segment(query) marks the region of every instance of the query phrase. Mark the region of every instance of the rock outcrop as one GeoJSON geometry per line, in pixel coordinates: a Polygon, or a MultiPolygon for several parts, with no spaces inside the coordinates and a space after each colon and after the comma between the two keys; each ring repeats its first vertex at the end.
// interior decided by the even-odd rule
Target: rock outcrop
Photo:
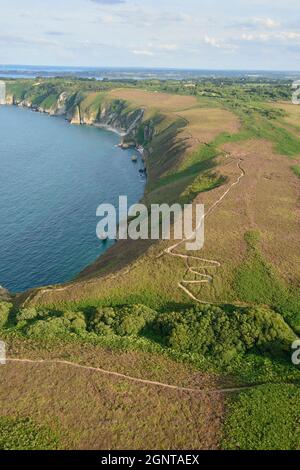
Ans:
{"type": "Polygon", "coordinates": [[[79,92],[71,94],[65,91],[61,91],[58,97],[49,103],[49,99],[53,95],[48,96],[42,95],[40,101],[35,94],[27,93],[23,95],[23,98],[18,98],[9,92],[6,96],[6,104],[29,108],[35,111],[47,113],[52,116],[65,116],[70,123],[76,125],[89,125],[104,128],[118,132],[122,138],[121,144],[124,148],[133,147],[137,145],[142,145],[146,142],[150,142],[154,133],[154,127],[151,122],[144,122],[144,118],[145,110],[141,108],[135,108],[129,107],[126,101],[118,99],[112,99],[105,97],[98,103],[88,99],[91,97],[79,92]],[[35,97],[33,101],[32,95],[35,97]],[[34,104],[39,101],[39,104],[34,104]]]}

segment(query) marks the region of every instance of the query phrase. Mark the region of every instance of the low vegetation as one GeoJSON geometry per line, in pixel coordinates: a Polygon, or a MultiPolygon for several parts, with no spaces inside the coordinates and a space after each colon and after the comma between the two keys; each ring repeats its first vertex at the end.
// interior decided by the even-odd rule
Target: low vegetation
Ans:
{"type": "MultiPolygon", "coordinates": [[[[60,339],[69,339],[76,338],[80,341],[85,341],[99,343],[104,339],[106,343],[113,342],[118,338],[127,338],[133,340],[143,338],[182,357],[186,355],[205,357],[212,367],[225,368],[240,357],[250,352],[265,355],[284,358],[289,352],[296,335],[281,315],[265,307],[240,308],[208,306],[198,306],[171,311],[157,312],[144,305],[130,305],[118,307],[99,307],[89,308],[84,311],[68,311],[49,310],[45,308],[23,308],[16,311],[7,303],[2,303],[0,309],[11,312],[4,327],[4,331],[20,334],[24,337],[48,341],[60,339]]],[[[130,344],[125,341],[124,345],[130,344]]]]}
{"type": "Polygon", "coordinates": [[[37,424],[28,418],[20,418],[0,417],[0,450],[54,450],[58,448],[59,444],[58,436],[49,428],[37,424]]]}
{"type": "Polygon", "coordinates": [[[229,408],[229,414],[225,424],[225,433],[226,437],[223,442],[223,449],[229,450],[299,450],[300,440],[300,430],[299,426],[300,414],[300,393],[299,386],[291,385],[264,385],[252,390],[242,392],[231,404],[229,408]]]}
{"type": "MultiPolygon", "coordinates": [[[[96,351],[103,367],[104,357],[109,350],[123,351],[128,355],[130,351],[157,355],[156,363],[161,381],[167,380],[160,376],[163,369],[159,357],[169,357],[174,361],[189,364],[202,373],[226,373],[236,385],[270,383],[268,385],[243,392],[230,404],[225,424],[223,448],[244,449],[295,448],[299,443],[299,436],[293,433],[293,422],[299,419],[297,386],[285,386],[285,382],[296,383],[300,380],[300,371],[290,363],[291,345],[296,335],[280,314],[264,307],[241,308],[208,306],[182,307],[172,311],[157,312],[144,305],[128,305],[117,307],[90,307],[81,311],[63,311],[32,307],[16,309],[10,304],[3,302],[0,306],[5,318],[1,331],[1,338],[10,343],[23,341],[16,348],[18,356],[24,356],[24,348],[36,355],[40,347],[44,357],[57,357],[55,350],[61,351],[61,358],[83,363],[87,350],[84,345],[90,345],[93,357],[96,351]],[[62,352],[68,344],[74,345],[76,353],[71,356],[62,352]],[[278,429],[283,429],[283,439],[279,438],[278,429]],[[98,351],[98,347],[104,347],[103,355],[98,351]]],[[[3,418],[0,422],[0,447],[19,449],[57,448],[67,444],[60,444],[55,434],[47,428],[37,426],[30,420],[3,418]]],[[[146,372],[142,377],[149,378],[150,368],[145,362],[146,372]]],[[[140,373],[136,369],[129,373],[134,376],[140,373]]],[[[111,367],[116,368],[115,360],[111,367]]]]}
{"type": "MultiPolygon", "coordinates": [[[[7,81],[7,90],[18,102],[23,101],[48,111],[54,110],[62,92],[67,94],[65,113],[70,120],[83,114],[87,120],[97,120],[107,102],[122,118],[128,114],[134,122],[138,108],[143,108],[145,113],[134,134],[134,143],[143,145],[147,151],[148,181],[144,200],[147,204],[165,202],[190,202],[202,197],[211,204],[217,197],[208,198],[235,178],[236,163],[240,157],[244,166],[249,165],[253,179],[265,161],[279,158],[284,164],[265,167],[255,188],[248,182],[250,192],[239,193],[235,206],[223,206],[218,222],[223,221],[228,228],[231,213],[236,212],[244,222],[243,228],[237,226],[236,249],[243,254],[228,261],[216,283],[201,288],[201,297],[214,305],[193,305],[176,286],[184,273],[184,267],[180,260],[157,257],[161,250],[160,246],[153,247],[150,255],[149,245],[121,248],[87,271],[78,282],[58,291],[54,288],[30,297],[26,308],[0,302],[0,325],[2,338],[18,338],[25,342],[44,345],[44,351],[50,351],[57,342],[115,350],[145,352],[193,366],[203,374],[209,372],[231,381],[231,385],[254,386],[228,401],[222,444],[224,449],[299,449],[299,369],[291,364],[291,344],[300,332],[300,299],[298,274],[284,276],[278,265],[286,260],[269,257],[271,252],[276,254],[278,244],[270,228],[267,233],[255,199],[265,188],[286,175],[285,187],[279,185],[277,215],[292,225],[297,213],[298,196],[292,172],[300,178],[300,143],[297,116],[290,120],[288,103],[291,93],[290,81],[254,78],[177,81],[146,80],[141,83],[133,80],[115,81],[76,80],[71,78],[7,81]],[[120,268],[137,261],[135,268],[114,279],[120,268]],[[250,152],[256,148],[261,160],[256,161],[250,152]],[[294,193],[290,192],[289,174],[293,180],[294,193]],[[104,277],[90,283],[95,273],[104,277]],[[231,161],[233,170],[225,172],[231,161]],[[280,205],[280,201],[288,201],[291,205],[280,205]],[[261,148],[267,148],[269,153],[260,153],[261,148]]],[[[58,445],[50,431],[43,430],[31,421],[4,418],[0,423],[0,444],[15,422],[12,440],[5,438],[11,448],[37,448],[58,445]]],[[[208,254],[222,262],[222,252],[232,244],[223,233],[208,254]]],[[[117,423],[109,442],[126,444],[134,442],[142,448],[143,442],[130,435],[126,441],[117,439],[121,424],[117,423]]],[[[264,214],[273,210],[274,199],[264,199],[264,214]]],[[[161,418],[167,430],[174,417],[172,412],[165,423],[162,411],[161,418]]],[[[178,447],[189,442],[187,434],[175,442],[178,447]]],[[[162,436],[158,437],[166,449],[169,444],[162,436]]],[[[193,445],[198,444],[198,422],[193,445]]],[[[297,243],[297,237],[291,232],[291,243],[297,243]]],[[[190,409],[184,402],[184,417],[190,409]]],[[[129,405],[122,403],[124,410],[129,405]]],[[[124,384],[123,393],[128,392],[124,384]]]]}
{"type": "Polygon", "coordinates": [[[293,171],[296,176],[300,178],[300,166],[298,165],[294,165],[292,168],[293,171]]]}
{"type": "Polygon", "coordinates": [[[244,301],[254,304],[260,303],[273,306],[292,326],[298,332],[300,332],[300,294],[298,289],[289,287],[282,281],[278,277],[275,273],[273,268],[264,259],[259,248],[259,242],[260,236],[258,232],[250,232],[245,233],[245,238],[248,248],[248,254],[247,258],[237,270],[234,281],[239,298],[244,301]]]}

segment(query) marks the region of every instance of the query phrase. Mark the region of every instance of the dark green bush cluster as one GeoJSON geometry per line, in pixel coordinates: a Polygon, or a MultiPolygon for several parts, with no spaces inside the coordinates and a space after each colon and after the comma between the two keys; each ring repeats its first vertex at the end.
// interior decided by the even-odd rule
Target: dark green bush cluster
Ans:
{"type": "MultiPolygon", "coordinates": [[[[141,334],[144,328],[152,323],[157,313],[144,305],[132,305],[118,308],[102,307],[95,308],[92,313],[86,314],[76,311],[50,311],[46,309],[37,309],[33,307],[20,309],[15,316],[15,322],[16,328],[26,334],[27,336],[48,339],[54,339],[59,337],[63,337],[71,333],[76,334],[81,336],[91,334],[95,334],[99,336],[108,336],[112,335],[125,336],[135,336],[141,334]]],[[[6,320],[9,312],[4,316],[6,320]]]]}
{"type": "Polygon", "coordinates": [[[184,352],[189,351],[221,358],[227,362],[239,353],[243,353],[254,348],[275,350],[288,350],[295,336],[293,332],[285,322],[281,316],[266,308],[254,308],[243,311],[235,311],[231,313],[224,312],[221,308],[212,306],[200,306],[184,312],[165,313],[157,317],[154,326],[156,332],[165,339],[167,345],[172,348],[184,352]]]}
{"type": "Polygon", "coordinates": [[[96,310],[90,323],[90,330],[99,335],[109,335],[116,334],[120,336],[128,336],[137,335],[141,333],[147,325],[150,325],[153,321],[157,314],[155,311],[143,305],[132,305],[123,307],[117,310],[112,308],[101,307],[96,310]]]}
{"type": "Polygon", "coordinates": [[[0,326],[5,327],[14,322],[15,328],[29,337],[45,339],[50,340],[75,335],[83,339],[117,336],[121,337],[146,336],[165,346],[181,353],[197,353],[215,360],[220,360],[224,363],[228,363],[238,355],[253,350],[267,351],[274,354],[290,351],[291,344],[295,338],[295,334],[280,314],[265,307],[249,308],[230,310],[208,305],[195,307],[180,311],[159,313],[144,305],[132,305],[117,307],[97,307],[84,312],[76,311],[52,311],[47,309],[30,307],[21,309],[12,315],[11,304],[5,303],[0,303],[0,326]]]}
{"type": "Polygon", "coordinates": [[[70,311],[62,312],[53,312],[43,309],[38,310],[32,307],[19,310],[16,316],[16,325],[17,329],[21,330],[28,336],[49,339],[55,339],[53,338],[64,336],[69,333],[75,333],[79,334],[85,331],[87,326],[85,316],[82,312],[74,312],[70,311]]]}

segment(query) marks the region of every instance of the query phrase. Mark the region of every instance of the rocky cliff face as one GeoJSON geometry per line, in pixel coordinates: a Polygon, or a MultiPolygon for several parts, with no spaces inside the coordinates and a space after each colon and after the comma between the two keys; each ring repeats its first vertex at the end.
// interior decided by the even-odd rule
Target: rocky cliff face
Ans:
{"type": "Polygon", "coordinates": [[[9,105],[13,105],[15,104],[14,100],[14,96],[12,95],[8,95],[7,93],[6,98],[6,104],[9,105]]]}
{"type": "Polygon", "coordinates": [[[54,106],[50,109],[50,115],[65,115],[67,111],[67,103],[68,95],[66,92],[62,92],[59,97],[57,101],[54,106]]]}
{"type": "MultiPolygon", "coordinates": [[[[144,109],[139,109],[129,110],[125,101],[119,100],[108,100],[99,105],[96,109],[92,107],[87,108],[82,105],[83,98],[79,95],[70,95],[66,92],[62,92],[54,103],[49,107],[43,104],[35,105],[30,98],[18,99],[11,94],[7,94],[6,99],[6,104],[11,105],[15,105],[32,109],[36,111],[48,113],[52,116],[64,116],[69,120],[71,124],[80,125],[91,125],[111,129],[116,131],[121,135],[124,140],[137,142],[137,137],[144,118],[144,109]]],[[[150,130],[146,131],[147,137],[151,134],[150,130]]]]}
{"type": "Polygon", "coordinates": [[[74,109],[73,114],[70,120],[71,124],[84,125],[91,125],[111,129],[117,131],[122,137],[129,136],[133,139],[136,133],[143,120],[144,112],[143,108],[132,111],[127,111],[126,108],[125,103],[117,101],[111,101],[101,106],[97,112],[89,110],[83,111],[80,105],[76,105],[74,109]]]}

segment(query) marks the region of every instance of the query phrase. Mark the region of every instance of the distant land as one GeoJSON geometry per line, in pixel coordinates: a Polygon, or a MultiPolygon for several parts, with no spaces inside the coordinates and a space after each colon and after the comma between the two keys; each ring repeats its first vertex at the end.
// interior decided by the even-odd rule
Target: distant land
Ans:
{"type": "Polygon", "coordinates": [[[300,72],[294,71],[234,70],[188,69],[164,68],[142,68],[130,67],[126,68],[106,67],[56,66],[15,65],[0,65],[0,77],[7,78],[66,77],[70,76],[78,78],[102,80],[105,79],[122,79],[127,80],[158,79],[162,80],[167,79],[181,80],[182,79],[217,78],[223,77],[242,78],[240,77],[250,78],[289,79],[287,80],[299,78],[300,72]]]}

